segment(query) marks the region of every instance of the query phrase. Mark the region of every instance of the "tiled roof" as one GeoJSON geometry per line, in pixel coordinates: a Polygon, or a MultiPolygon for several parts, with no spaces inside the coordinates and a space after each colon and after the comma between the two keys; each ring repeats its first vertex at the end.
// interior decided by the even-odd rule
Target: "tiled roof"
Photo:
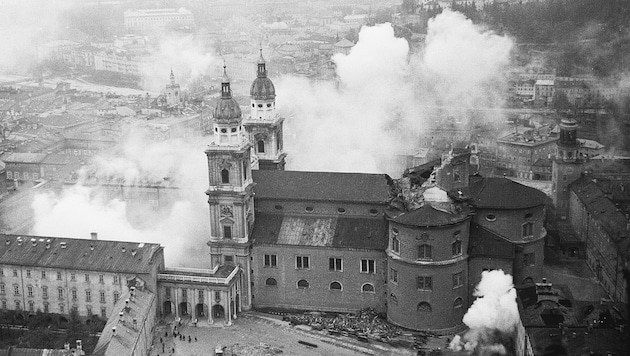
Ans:
{"type": "Polygon", "coordinates": [[[347,173],[287,171],[273,170],[258,170],[252,172],[253,179],[256,184],[254,189],[257,199],[309,200],[314,201],[346,201],[358,203],[384,203],[388,201],[389,195],[388,176],[383,174],[347,173]]]}
{"type": "Polygon", "coordinates": [[[151,271],[153,263],[159,263],[155,259],[162,248],[159,244],[131,242],[96,240],[19,235],[10,235],[0,234],[0,264],[29,266],[110,272],[133,273],[147,273],[151,271]]]}
{"type": "Polygon", "coordinates": [[[6,163],[40,163],[46,158],[47,154],[45,153],[10,153],[3,157],[2,156],[2,160],[6,163]]]}
{"type": "Polygon", "coordinates": [[[144,337],[153,330],[140,330],[150,313],[155,313],[152,307],[154,303],[155,294],[145,290],[136,290],[135,294],[134,301],[129,303],[129,307],[126,311],[126,300],[131,298],[129,292],[125,293],[120,299],[114,307],[112,315],[108,320],[103,330],[92,355],[97,356],[113,356],[134,355],[135,346],[143,341],[138,339],[144,337]],[[118,315],[123,310],[122,322],[118,315]],[[134,318],[137,322],[137,329],[133,325],[134,318]],[[114,336],[113,327],[116,327],[116,334],[114,336]]]}
{"type": "Polygon", "coordinates": [[[368,218],[339,216],[325,217],[299,215],[268,214],[262,213],[257,215],[252,235],[256,244],[270,244],[311,246],[384,250],[387,245],[387,222],[381,218],[368,218]]]}
{"type": "Polygon", "coordinates": [[[477,176],[479,177],[471,177],[469,187],[462,188],[463,195],[472,199],[474,206],[478,208],[501,209],[521,209],[538,206],[545,204],[546,198],[545,194],[537,189],[531,188],[506,178],[499,178],[491,177],[489,178],[477,176]]]}

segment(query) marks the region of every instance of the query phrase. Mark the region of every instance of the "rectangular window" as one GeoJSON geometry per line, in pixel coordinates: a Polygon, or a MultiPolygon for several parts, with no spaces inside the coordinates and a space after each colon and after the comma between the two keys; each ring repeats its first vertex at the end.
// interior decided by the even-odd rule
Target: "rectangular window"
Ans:
{"type": "Polygon", "coordinates": [[[452,245],[452,256],[457,256],[462,254],[462,245],[461,241],[454,241],[452,245]]]}
{"type": "Polygon", "coordinates": [[[535,265],[535,253],[525,253],[523,256],[523,265],[526,266],[531,266],[535,265]]]}
{"type": "Polygon", "coordinates": [[[118,275],[114,275],[113,278],[113,283],[115,284],[119,284],[119,277],[118,275]]]}
{"type": "Polygon", "coordinates": [[[432,246],[430,245],[425,244],[418,246],[418,259],[432,259],[432,246]]]}
{"type": "Polygon", "coordinates": [[[19,295],[20,295],[19,285],[14,285],[14,295],[18,296],[19,295]]]}
{"type": "Polygon", "coordinates": [[[432,277],[428,276],[420,276],[418,277],[417,278],[417,289],[422,290],[432,290],[432,277]]]}
{"type": "Polygon", "coordinates": [[[41,271],[41,279],[46,279],[46,271],[41,271]]]}
{"type": "Polygon", "coordinates": [[[371,259],[362,259],[361,262],[361,267],[360,272],[363,273],[367,273],[374,274],[376,273],[375,268],[375,260],[371,259]]]}
{"type": "Polygon", "coordinates": [[[0,295],[4,295],[6,293],[5,284],[0,284],[0,295]]]}
{"type": "Polygon", "coordinates": [[[90,282],[90,276],[89,274],[85,274],[85,282],[90,282]]]}
{"type": "Polygon", "coordinates": [[[13,277],[18,277],[18,270],[14,268],[13,271],[13,277]]]}
{"type": "Polygon", "coordinates": [[[182,289],[182,297],[185,301],[187,298],[187,289],[182,289]]]}
{"type": "Polygon", "coordinates": [[[394,283],[398,283],[398,275],[397,270],[393,269],[395,268],[390,268],[390,281],[394,283]]]}
{"type": "Polygon", "coordinates": [[[277,255],[274,254],[274,255],[265,254],[264,257],[264,267],[277,267],[277,255]]]}
{"type": "Polygon", "coordinates": [[[92,312],[92,306],[88,305],[86,306],[87,316],[90,317],[93,315],[92,312]]]}
{"type": "Polygon", "coordinates": [[[63,299],[64,297],[64,292],[63,288],[59,288],[58,291],[58,297],[59,299],[63,299]]]}
{"type": "Polygon", "coordinates": [[[32,301],[30,301],[28,302],[29,306],[29,310],[30,312],[34,312],[34,302],[32,301]]]}
{"type": "Polygon", "coordinates": [[[460,272],[453,274],[453,288],[461,287],[463,284],[463,272],[460,272]]]}
{"type": "Polygon", "coordinates": [[[334,271],[342,271],[342,259],[340,258],[330,257],[329,260],[329,270],[334,271]]]}
{"type": "Polygon", "coordinates": [[[76,281],[76,277],[75,273],[71,273],[71,281],[76,281]]]}
{"type": "Polygon", "coordinates": [[[220,302],[221,300],[221,293],[219,291],[215,291],[215,302],[220,302]]]}
{"type": "Polygon", "coordinates": [[[4,276],[4,272],[3,268],[0,267],[0,276],[4,276]]]}
{"type": "Polygon", "coordinates": [[[6,300],[2,300],[2,309],[7,309],[7,302],[6,300]]]}
{"type": "Polygon", "coordinates": [[[204,292],[203,290],[199,290],[198,293],[198,300],[201,302],[203,302],[204,298],[204,292]]]}
{"type": "Polygon", "coordinates": [[[48,298],[48,287],[44,286],[42,288],[42,294],[43,298],[48,298]]]}
{"type": "Polygon", "coordinates": [[[224,225],[223,227],[224,231],[224,238],[227,239],[231,239],[232,237],[232,230],[231,226],[224,225]]]}
{"type": "Polygon", "coordinates": [[[27,289],[28,297],[33,297],[33,288],[32,286],[28,286],[27,289]]]}
{"type": "Polygon", "coordinates": [[[62,274],[61,272],[57,272],[57,280],[62,280],[62,274]]]}
{"type": "Polygon", "coordinates": [[[104,291],[100,291],[100,303],[106,303],[105,294],[105,292],[104,291]]]}
{"type": "Polygon", "coordinates": [[[299,269],[309,269],[309,256],[296,256],[296,268],[299,269]]]}
{"type": "Polygon", "coordinates": [[[20,301],[16,301],[15,300],[16,310],[21,310],[21,305],[20,301]]]}
{"type": "Polygon", "coordinates": [[[44,313],[49,313],[49,304],[47,303],[42,304],[44,305],[44,313]]]}
{"type": "Polygon", "coordinates": [[[234,256],[230,255],[225,255],[224,258],[224,262],[227,263],[232,263],[234,259],[234,256]]]}
{"type": "Polygon", "coordinates": [[[165,295],[168,300],[171,296],[171,288],[169,287],[165,287],[165,295]]]}
{"type": "Polygon", "coordinates": [[[85,292],[86,296],[86,302],[91,302],[91,292],[90,290],[86,290],[85,292]]]}
{"type": "Polygon", "coordinates": [[[13,179],[12,174],[11,170],[10,172],[9,170],[7,173],[7,179],[13,179]]]}
{"type": "Polygon", "coordinates": [[[31,278],[31,271],[32,270],[28,269],[27,268],[26,273],[27,278],[31,278]]]}
{"type": "Polygon", "coordinates": [[[532,222],[528,222],[522,225],[522,237],[525,238],[529,238],[533,237],[533,224],[532,222]]]}
{"type": "Polygon", "coordinates": [[[393,237],[392,238],[392,251],[396,253],[399,253],[400,251],[400,243],[397,237],[395,236],[393,237]]]}
{"type": "Polygon", "coordinates": [[[105,307],[101,307],[101,316],[103,319],[107,319],[106,307],[105,309],[105,307]]]}
{"type": "Polygon", "coordinates": [[[99,282],[100,284],[104,284],[104,275],[100,274],[102,275],[99,275],[99,282]]]}
{"type": "Polygon", "coordinates": [[[117,303],[120,298],[120,294],[118,292],[114,292],[113,296],[114,298],[114,303],[117,303]]]}
{"type": "Polygon", "coordinates": [[[77,291],[76,289],[72,289],[71,291],[71,295],[72,301],[76,301],[77,299],[77,291]]]}

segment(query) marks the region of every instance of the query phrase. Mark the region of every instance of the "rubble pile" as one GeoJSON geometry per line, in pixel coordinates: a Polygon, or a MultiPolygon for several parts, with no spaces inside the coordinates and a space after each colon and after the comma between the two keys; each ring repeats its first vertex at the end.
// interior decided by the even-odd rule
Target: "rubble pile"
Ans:
{"type": "Polygon", "coordinates": [[[381,315],[371,308],[367,308],[360,311],[356,314],[339,314],[312,312],[303,314],[290,314],[283,317],[283,321],[288,321],[293,325],[309,325],[315,330],[326,330],[329,334],[339,336],[355,336],[358,340],[366,342],[370,340],[388,343],[393,346],[414,347],[420,347],[426,343],[428,335],[424,333],[410,333],[399,327],[388,323],[381,315]]]}
{"type": "Polygon", "coordinates": [[[261,343],[257,345],[245,344],[239,344],[237,343],[225,349],[230,349],[231,355],[238,356],[236,355],[257,356],[273,356],[278,355],[284,353],[280,348],[274,347],[264,343],[261,343]]]}

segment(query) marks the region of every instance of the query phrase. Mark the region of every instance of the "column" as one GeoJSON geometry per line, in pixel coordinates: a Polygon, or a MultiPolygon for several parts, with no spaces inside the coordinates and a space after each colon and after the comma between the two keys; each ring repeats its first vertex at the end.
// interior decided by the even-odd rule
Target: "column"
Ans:
{"type": "Polygon", "coordinates": [[[229,288],[228,288],[225,293],[225,302],[226,306],[224,310],[225,310],[225,320],[227,326],[231,325],[231,317],[230,298],[230,292],[229,288]]]}
{"type": "Polygon", "coordinates": [[[208,289],[207,291],[208,297],[208,305],[209,309],[208,314],[208,324],[212,325],[214,322],[212,312],[213,300],[214,294],[213,290],[208,289]]]}
{"type": "Polygon", "coordinates": [[[179,317],[179,301],[178,303],[179,288],[174,288],[175,300],[175,316],[176,318],[179,317]]]}

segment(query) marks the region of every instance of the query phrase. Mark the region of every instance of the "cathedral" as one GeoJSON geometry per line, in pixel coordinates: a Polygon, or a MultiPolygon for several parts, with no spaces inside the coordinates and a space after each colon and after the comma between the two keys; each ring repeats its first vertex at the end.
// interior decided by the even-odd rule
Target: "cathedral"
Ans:
{"type": "MultiPolygon", "coordinates": [[[[56,238],[5,236],[6,244],[0,244],[0,296],[3,308],[18,309],[24,304],[35,310],[43,303],[50,312],[63,314],[72,308],[89,317],[95,307],[90,294],[99,289],[101,316],[111,318],[125,292],[124,281],[142,280],[146,292],[156,295],[153,315],[187,317],[197,323],[230,325],[244,310],[306,310],[351,312],[370,307],[386,315],[389,322],[410,329],[449,333],[461,326],[463,315],[472,303],[474,289],[484,270],[500,269],[512,275],[516,285],[532,284],[542,278],[544,240],[545,194],[505,178],[485,178],[471,171],[469,151],[453,149],[436,161],[408,169],[399,180],[383,174],[286,171],[283,145],[283,118],[276,113],[275,89],[261,52],[250,94],[249,112],[244,112],[232,95],[231,84],[225,66],[219,102],[204,115],[211,123],[211,141],[206,150],[208,173],[207,189],[210,235],[205,246],[212,268],[196,269],[165,266],[162,248],[154,244],[122,244],[94,239],[76,243],[56,238]],[[87,257],[71,265],[49,257],[75,248],[87,257]],[[39,275],[56,275],[57,279],[43,278],[27,293],[21,290],[22,276],[39,275]],[[88,258],[95,249],[104,257],[102,271],[97,271],[88,258]],[[58,290],[59,300],[49,304],[39,284],[58,290]],[[88,283],[90,274],[98,275],[102,286],[88,283]],[[74,278],[84,275],[86,280],[80,286],[74,278]],[[15,300],[5,292],[14,286],[15,300]]],[[[171,101],[177,103],[178,87],[171,83],[171,101]]]]}

